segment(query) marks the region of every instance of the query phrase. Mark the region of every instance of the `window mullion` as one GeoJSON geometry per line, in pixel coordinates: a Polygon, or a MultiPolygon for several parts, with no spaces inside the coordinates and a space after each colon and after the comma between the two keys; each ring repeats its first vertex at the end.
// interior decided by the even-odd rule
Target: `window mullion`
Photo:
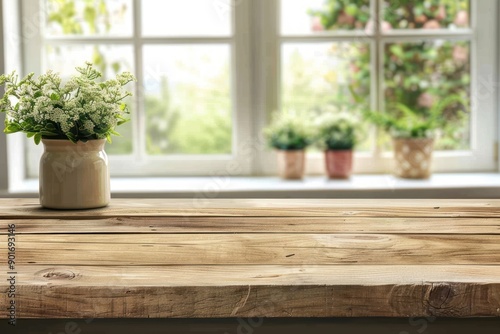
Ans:
{"type": "Polygon", "coordinates": [[[253,3],[252,29],[253,37],[253,60],[252,64],[253,68],[253,100],[254,114],[252,118],[253,133],[254,143],[257,150],[254,155],[253,168],[253,173],[258,175],[267,174],[269,170],[274,169],[271,162],[275,161],[273,152],[269,151],[262,139],[262,129],[266,126],[271,112],[280,108],[280,52],[281,44],[279,34],[279,0],[256,0],[251,2],[253,3]]]}
{"type": "Polygon", "coordinates": [[[133,154],[140,161],[145,160],[145,147],[146,135],[144,102],[145,96],[143,61],[143,50],[141,38],[141,30],[142,26],[141,17],[141,12],[142,6],[140,0],[133,0],[133,35],[134,57],[134,67],[136,78],[137,78],[135,99],[134,100],[136,112],[132,115],[135,125],[133,128],[134,145],[133,146],[133,154]]]}
{"type": "MultiPolygon", "coordinates": [[[[383,76],[383,65],[380,64],[383,62],[383,55],[381,50],[380,39],[381,36],[380,27],[382,20],[382,4],[381,0],[371,0],[373,25],[374,31],[374,38],[371,47],[371,90],[371,106],[372,110],[377,110],[381,111],[383,107],[382,103],[383,99],[383,82],[380,77],[383,76]]],[[[372,134],[374,137],[373,154],[375,159],[380,159],[380,146],[377,139],[380,133],[379,129],[374,126],[372,134]]]]}

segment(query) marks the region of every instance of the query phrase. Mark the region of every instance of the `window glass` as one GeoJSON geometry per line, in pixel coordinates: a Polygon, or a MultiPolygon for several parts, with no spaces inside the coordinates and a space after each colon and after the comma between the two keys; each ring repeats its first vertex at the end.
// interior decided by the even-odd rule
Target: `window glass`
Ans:
{"type": "Polygon", "coordinates": [[[447,29],[468,28],[470,25],[470,0],[421,0],[417,1],[411,0],[401,0],[397,1],[384,1],[382,30],[387,31],[393,29],[447,29]]]}
{"type": "Polygon", "coordinates": [[[237,5],[241,0],[153,0],[142,0],[142,33],[146,36],[227,36],[231,34],[231,20],[233,7],[237,5]]]}
{"type": "MultiPolygon", "coordinates": [[[[281,71],[282,109],[289,110],[309,111],[312,115],[325,113],[328,109],[351,112],[359,114],[360,108],[369,105],[370,97],[370,49],[367,44],[342,42],[336,43],[321,42],[323,43],[284,43],[282,47],[282,67],[281,71]],[[355,103],[351,89],[368,103],[363,106],[355,103]]],[[[365,143],[359,145],[358,149],[369,149],[368,138],[365,138],[365,143]]]]}
{"type": "Polygon", "coordinates": [[[106,35],[111,36],[130,36],[133,30],[132,17],[132,0],[45,0],[46,18],[45,36],[65,36],[69,35],[98,36],[106,35]]]}
{"type": "Polygon", "coordinates": [[[293,34],[302,34],[319,33],[327,31],[344,30],[363,30],[370,27],[373,23],[370,20],[370,0],[281,0],[281,30],[284,35],[293,34]]]}
{"type": "Polygon", "coordinates": [[[144,47],[144,58],[143,69],[145,74],[144,81],[145,88],[144,101],[146,116],[146,150],[149,155],[172,154],[230,154],[232,150],[232,120],[230,47],[226,45],[149,45],[144,47]]]}
{"type": "Polygon", "coordinates": [[[465,149],[470,149],[470,48],[468,42],[455,42],[439,40],[408,43],[390,43],[385,46],[385,95],[387,109],[396,102],[407,106],[420,115],[428,115],[431,109],[443,101],[450,100],[454,95],[459,97],[464,101],[465,106],[459,103],[452,103],[442,110],[442,116],[446,121],[446,126],[438,131],[438,140],[435,148],[444,150],[465,149]]]}

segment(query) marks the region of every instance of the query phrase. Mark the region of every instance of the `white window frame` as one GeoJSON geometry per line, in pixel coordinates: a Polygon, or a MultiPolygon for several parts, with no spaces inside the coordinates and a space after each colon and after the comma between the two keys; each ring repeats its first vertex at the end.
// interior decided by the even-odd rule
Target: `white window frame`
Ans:
{"type": "MultiPolygon", "coordinates": [[[[175,156],[147,159],[138,162],[128,157],[111,157],[110,162],[112,176],[122,176],[241,175],[275,175],[276,166],[274,153],[266,147],[260,131],[266,125],[273,110],[279,109],[280,93],[280,46],[282,41],[326,41],[347,40],[361,37],[357,33],[347,32],[315,36],[280,36],[279,0],[228,0],[235,4],[232,9],[234,33],[230,38],[203,38],[205,43],[229,41],[232,45],[233,77],[233,155],[216,157],[206,156],[181,157],[175,156]]],[[[466,38],[471,40],[472,96],[477,97],[472,110],[472,137],[471,151],[434,152],[434,172],[481,172],[498,171],[497,126],[500,122],[496,98],[498,91],[498,73],[497,48],[500,36],[497,31],[497,17],[500,13],[497,0],[471,0],[471,31],[450,32],[446,30],[432,31],[394,32],[391,36],[379,37],[388,40],[412,40],[436,35],[445,38],[466,38]],[[481,118],[477,113],[481,109],[481,118]],[[476,129],[484,130],[481,134],[476,129]]],[[[8,136],[7,143],[0,141],[0,157],[8,157],[9,186],[13,187],[26,178],[26,165],[38,170],[38,161],[25,161],[19,151],[32,148],[32,142],[27,148],[21,134],[8,136]]],[[[357,153],[355,159],[355,173],[381,173],[390,172],[392,167],[391,153],[375,151],[370,153],[357,153]]],[[[21,54],[33,56],[40,53],[41,36],[28,38],[21,32],[14,32],[21,40],[21,54]]],[[[26,19],[32,24],[39,18],[40,10],[31,5],[38,0],[22,0],[23,15],[19,14],[17,29],[23,26],[26,19]]],[[[325,174],[322,154],[309,153],[307,161],[307,173],[312,174],[325,174]]],[[[22,73],[37,72],[36,61],[24,61],[22,66],[14,66],[15,61],[7,59],[6,71],[21,69],[22,73]]],[[[177,43],[200,42],[199,38],[159,38],[154,42],[177,43]]],[[[379,109],[383,94],[381,84],[376,94],[372,94],[372,108],[379,109]]],[[[134,0],[134,19],[136,23],[140,21],[140,13],[137,9],[139,0],[134,0]]],[[[380,58],[383,48],[374,48],[374,38],[371,42],[373,54],[380,58]]],[[[382,0],[375,0],[371,9],[374,14],[381,6],[382,0]]],[[[141,106],[135,116],[139,124],[144,124],[141,106]]],[[[152,40],[140,40],[133,38],[132,45],[141,45],[152,40]]],[[[140,50],[136,50],[135,65],[142,63],[140,50]]],[[[139,36],[140,25],[134,24],[134,36],[139,36]]],[[[372,79],[372,93],[377,85],[375,75],[372,79]]],[[[135,136],[136,144],[142,141],[141,136],[135,136]]],[[[6,39],[10,53],[16,54],[6,39]]],[[[142,78],[142,73],[137,71],[137,77],[142,78]]],[[[5,134],[0,134],[1,139],[5,139],[5,134]]]]}
{"type": "MultiPolygon", "coordinates": [[[[35,23],[38,34],[24,44],[24,73],[34,72],[39,74],[42,67],[42,46],[47,44],[56,45],[88,44],[119,45],[131,45],[134,50],[134,72],[138,80],[134,96],[141,96],[144,78],[143,65],[143,45],[170,45],[189,44],[202,45],[223,44],[229,46],[231,51],[231,93],[233,130],[232,153],[217,155],[178,155],[148,156],[145,152],[145,120],[144,103],[140,98],[135,99],[135,111],[131,116],[134,123],[134,150],[131,155],[109,155],[111,176],[210,175],[236,171],[246,175],[250,174],[249,156],[245,152],[245,145],[251,140],[249,123],[251,115],[250,96],[250,40],[245,32],[249,30],[248,14],[250,6],[250,1],[238,1],[236,6],[227,0],[214,1],[214,10],[225,16],[224,4],[232,24],[232,34],[226,37],[189,36],[185,37],[141,37],[141,0],[132,0],[133,10],[133,35],[129,37],[82,37],[44,37],[40,25],[44,20],[44,11],[40,0],[22,0],[22,17],[39,18],[35,23]]],[[[38,161],[42,150],[29,143],[26,148],[30,152],[26,167],[28,176],[38,176],[38,161]]]]}
{"type": "MultiPolygon", "coordinates": [[[[7,144],[5,138],[0,136],[0,193],[4,189],[8,189],[9,185],[8,180],[9,179],[8,174],[7,144]]],[[[0,24],[0,73],[5,73],[4,45],[4,41],[2,36],[4,35],[4,29],[3,24],[0,24]]],[[[0,0],[0,16],[3,22],[3,4],[0,0]]],[[[0,113],[0,124],[3,124],[5,119],[5,114],[0,113]]],[[[0,95],[3,95],[4,91],[4,87],[0,87],[0,95]]]]}
{"type": "MultiPolygon", "coordinates": [[[[471,0],[471,29],[450,30],[444,29],[430,31],[426,30],[392,30],[388,35],[382,35],[377,26],[373,36],[368,36],[363,32],[344,31],[312,35],[302,35],[282,36],[280,30],[280,3],[287,0],[255,0],[259,5],[260,18],[268,25],[261,30],[259,45],[268,45],[276,52],[267,52],[266,62],[260,70],[263,73],[268,73],[269,82],[261,87],[259,95],[267,107],[267,113],[260,118],[259,127],[264,126],[271,110],[280,110],[281,44],[287,42],[328,42],[356,40],[368,41],[371,46],[372,75],[371,90],[371,109],[376,110],[383,110],[383,63],[377,60],[383,58],[384,49],[377,41],[385,42],[394,41],[413,41],[438,37],[447,40],[469,40],[471,44],[471,149],[462,151],[434,151],[433,168],[434,172],[477,172],[498,171],[497,157],[498,149],[496,144],[498,136],[497,123],[497,76],[498,70],[497,53],[498,37],[497,26],[498,4],[496,0],[471,0]]],[[[375,147],[371,153],[359,152],[355,154],[354,173],[391,173],[393,169],[393,153],[384,152],[375,147]]],[[[324,162],[322,154],[309,153],[306,167],[308,174],[324,174],[324,162]]],[[[259,174],[272,174],[275,170],[274,160],[268,153],[264,153],[259,166],[259,174]]],[[[383,0],[374,0],[371,7],[372,17],[377,13],[383,14],[383,0]]]]}

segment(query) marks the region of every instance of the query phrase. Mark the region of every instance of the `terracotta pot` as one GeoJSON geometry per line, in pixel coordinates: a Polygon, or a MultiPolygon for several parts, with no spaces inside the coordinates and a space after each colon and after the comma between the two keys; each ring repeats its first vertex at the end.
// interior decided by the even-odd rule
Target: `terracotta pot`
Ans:
{"type": "Polygon", "coordinates": [[[80,141],[75,144],[67,140],[57,140],[41,139],[45,149],[40,161],[39,185],[40,189],[40,202],[43,207],[55,209],[85,209],[102,207],[108,205],[110,198],[110,181],[107,156],[104,150],[105,140],[90,140],[85,143],[80,141]]]}
{"type": "Polygon", "coordinates": [[[432,156],[434,143],[434,139],[430,138],[394,138],[393,140],[395,161],[396,164],[395,169],[395,174],[399,177],[403,178],[422,179],[429,178],[431,175],[432,156]]]}
{"type": "Polygon", "coordinates": [[[305,150],[277,150],[278,166],[278,172],[280,176],[285,179],[302,179],[304,175],[305,165],[305,150]]]}
{"type": "Polygon", "coordinates": [[[327,173],[329,178],[336,179],[345,179],[350,178],[352,173],[353,159],[353,150],[326,150],[325,153],[325,162],[327,173]]]}

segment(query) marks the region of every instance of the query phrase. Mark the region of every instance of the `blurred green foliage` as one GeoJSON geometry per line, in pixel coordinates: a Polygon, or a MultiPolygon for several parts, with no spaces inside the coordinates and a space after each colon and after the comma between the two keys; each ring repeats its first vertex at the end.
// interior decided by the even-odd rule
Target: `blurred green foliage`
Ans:
{"type": "MultiPolygon", "coordinates": [[[[171,87],[167,76],[160,79],[160,94],[150,94],[143,92],[142,96],[145,107],[146,119],[146,152],[151,155],[174,154],[230,154],[232,150],[232,110],[231,101],[229,64],[227,64],[221,74],[211,82],[209,86],[202,89],[194,84],[184,84],[175,87],[175,93],[178,99],[172,98],[171,87]]],[[[63,35],[108,34],[111,28],[111,15],[106,0],[47,0],[49,11],[47,24],[56,24],[63,35]]],[[[128,154],[132,152],[133,134],[133,123],[129,122],[120,128],[121,137],[114,140],[112,145],[107,146],[107,152],[111,154],[128,154]]],[[[124,66],[118,62],[109,62],[99,46],[95,44],[92,61],[102,72],[114,73],[119,71],[124,66]]],[[[122,6],[120,15],[130,9],[122,6]]]]}
{"type": "Polygon", "coordinates": [[[280,112],[275,112],[272,117],[271,122],[268,127],[264,129],[264,134],[268,143],[269,147],[281,150],[302,150],[306,148],[314,142],[314,135],[312,131],[312,127],[310,115],[306,113],[293,110],[285,110],[280,112]]]}
{"type": "Polygon", "coordinates": [[[362,29],[369,22],[370,16],[370,0],[327,0],[321,9],[317,10],[309,9],[309,14],[320,19],[319,21],[325,30],[334,29],[362,29]]]}
{"type": "MultiPolygon", "coordinates": [[[[151,155],[181,153],[201,154],[212,153],[230,153],[232,145],[232,127],[230,90],[220,89],[222,80],[229,80],[230,75],[225,73],[202,92],[195,84],[175,88],[175,92],[183,97],[182,107],[178,104],[173,103],[168,78],[162,80],[161,95],[145,95],[144,100],[147,118],[146,125],[146,150],[151,155]],[[209,101],[202,109],[196,101],[209,101]]],[[[470,100],[470,52],[468,42],[439,42],[424,41],[416,43],[392,43],[386,45],[384,63],[384,80],[387,105],[399,103],[409,108],[418,115],[425,115],[435,103],[451,95],[459,96],[466,100],[470,100]]],[[[303,59],[299,51],[294,53],[285,71],[294,79],[283,84],[283,109],[307,109],[317,110],[326,105],[336,105],[358,110],[361,106],[351,99],[348,90],[349,85],[368,104],[370,93],[370,49],[365,43],[332,43],[331,53],[332,57],[342,56],[350,62],[346,85],[335,84],[335,68],[324,74],[324,80],[332,85],[333,94],[324,94],[311,84],[307,71],[313,65],[303,59]]],[[[464,27],[468,26],[469,0],[399,0],[387,1],[383,13],[382,30],[401,28],[422,28],[426,29],[464,27]]],[[[49,5],[48,23],[58,25],[64,35],[104,34],[110,30],[110,13],[105,0],[46,0],[49,5]],[[77,2],[83,5],[83,12],[78,12],[77,2]]],[[[365,29],[370,32],[369,0],[325,0],[324,6],[320,9],[308,12],[311,16],[319,18],[324,30],[347,29],[365,29]]],[[[445,123],[455,125],[443,128],[437,147],[443,149],[458,149],[467,148],[469,144],[469,120],[456,103],[450,105],[442,111],[445,119],[457,121],[445,123]]],[[[132,124],[128,123],[119,129],[123,136],[114,141],[107,150],[111,153],[123,154],[132,152],[132,124]]],[[[96,45],[92,61],[103,72],[118,72],[123,65],[119,63],[109,63],[101,50],[96,45]]]]}
{"type": "MultiPolygon", "coordinates": [[[[445,129],[451,126],[450,120],[445,117],[444,110],[451,105],[459,104],[463,106],[465,102],[457,95],[451,95],[436,103],[424,113],[417,112],[406,105],[401,103],[395,103],[390,105],[387,111],[383,113],[366,109],[363,114],[368,120],[381,127],[395,138],[434,138],[436,130],[445,129]]],[[[457,117],[459,119],[463,113],[459,113],[457,117]]]]}
{"type": "MultiPolygon", "coordinates": [[[[111,14],[106,4],[106,0],[46,0],[47,12],[47,26],[54,25],[64,35],[103,34],[109,33],[111,26],[111,14]],[[83,10],[81,10],[79,5],[83,5],[83,10]],[[99,23],[104,21],[104,25],[99,23]]],[[[121,136],[114,139],[112,144],[108,145],[106,150],[108,154],[128,154],[132,153],[133,147],[133,125],[131,121],[117,128],[121,136]]],[[[84,59],[94,64],[97,69],[104,74],[103,80],[106,79],[106,74],[116,75],[121,71],[124,66],[119,62],[108,62],[104,53],[98,45],[94,45],[93,50],[92,59],[84,59]]],[[[131,114],[134,112],[135,106],[132,99],[128,98],[127,103],[130,107],[131,114]]],[[[57,46],[53,46],[55,53],[62,53],[61,48],[57,46]]],[[[122,12],[128,11],[127,7],[123,7],[122,12]]]]}
{"type": "Polygon", "coordinates": [[[105,22],[105,33],[111,28],[109,18],[110,14],[106,5],[106,0],[80,0],[79,2],[84,4],[83,13],[79,13],[74,0],[49,0],[48,4],[49,6],[48,23],[57,23],[62,29],[62,33],[65,35],[69,35],[73,34],[78,35],[84,34],[85,28],[88,28],[90,34],[94,34],[99,31],[97,21],[99,18],[103,18],[105,22]],[[80,17],[84,18],[82,22],[76,18],[80,17]]]}
{"type": "MultiPolygon", "coordinates": [[[[111,15],[114,15],[107,9],[106,0],[47,0],[48,11],[47,20],[47,25],[55,26],[60,30],[63,35],[105,34],[110,32],[111,26],[111,15]],[[104,24],[99,23],[104,22],[104,24]]],[[[108,63],[97,45],[95,44],[92,59],[86,60],[91,62],[104,74],[109,66],[113,73],[119,73],[121,66],[119,62],[108,63]]],[[[126,6],[121,11],[127,11],[126,6]]]]}
{"type": "Polygon", "coordinates": [[[449,28],[460,28],[469,26],[469,0],[399,0],[395,1],[385,1],[383,14],[385,22],[388,22],[393,28],[412,29],[418,29],[422,28],[426,29],[449,28]]]}
{"type": "MultiPolygon", "coordinates": [[[[435,104],[452,95],[457,96],[466,101],[470,101],[470,52],[469,43],[464,41],[453,42],[449,41],[438,41],[430,39],[425,41],[406,43],[390,43],[385,45],[384,68],[384,93],[387,106],[398,104],[403,105],[420,117],[427,115],[435,104]]],[[[381,26],[382,32],[397,28],[419,29],[456,28],[467,27],[469,23],[469,0],[400,0],[385,2],[381,26]]],[[[373,27],[373,22],[366,20],[366,14],[362,11],[351,11],[350,6],[354,4],[363,9],[369,1],[349,1],[325,0],[325,6],[320,10],[311,11],[310,14],[319,18],[324,30],[347,29],[359,29],[363,23],[368,35],[373,27]]],[[[439,139],[436,145],[437,149],[465,149],[469,147],[470,126],[468,116],[464,116],[464,111],[469,112],[470,102],[466,103],[465,110],[458,102],[449,104],[442,112],[446,125],[437,129],[439,139]]],[[[358,69],[356,78],[351,77],[349,85],[353,87],[356,94],[367,97],[360,89],[365,86],[369,79],[370,64],[367,56],[352,58],[353,68],[358,69]]],[[[369,50],[361,51],[368,55],[369,50]]]]}
{"type": "Polygon", "coordinates": [[[193,84],[178,85],[175,90],[178,99],[173,99],[170,86],[167,77],[163,77],[160,84],[161,88],[160,94],[146,94],[145,99],[146,125],[146,143],[147,153],[152,155],[171,154],[230,154],[232,150],[232,125],[229,74],[229,63],[218,77],[214,79],[208,87],[201,88],[193,84]]]}
{"type": "Polygon", "coordinates": [[[317,127],[318,127],[317,140],[318,143],[321,148],[331,150],[350,150],[354,148],[358,141],[359,122],[351,113],[334,111],[325,113],[322,117],[318,118],[317,127]]]}

